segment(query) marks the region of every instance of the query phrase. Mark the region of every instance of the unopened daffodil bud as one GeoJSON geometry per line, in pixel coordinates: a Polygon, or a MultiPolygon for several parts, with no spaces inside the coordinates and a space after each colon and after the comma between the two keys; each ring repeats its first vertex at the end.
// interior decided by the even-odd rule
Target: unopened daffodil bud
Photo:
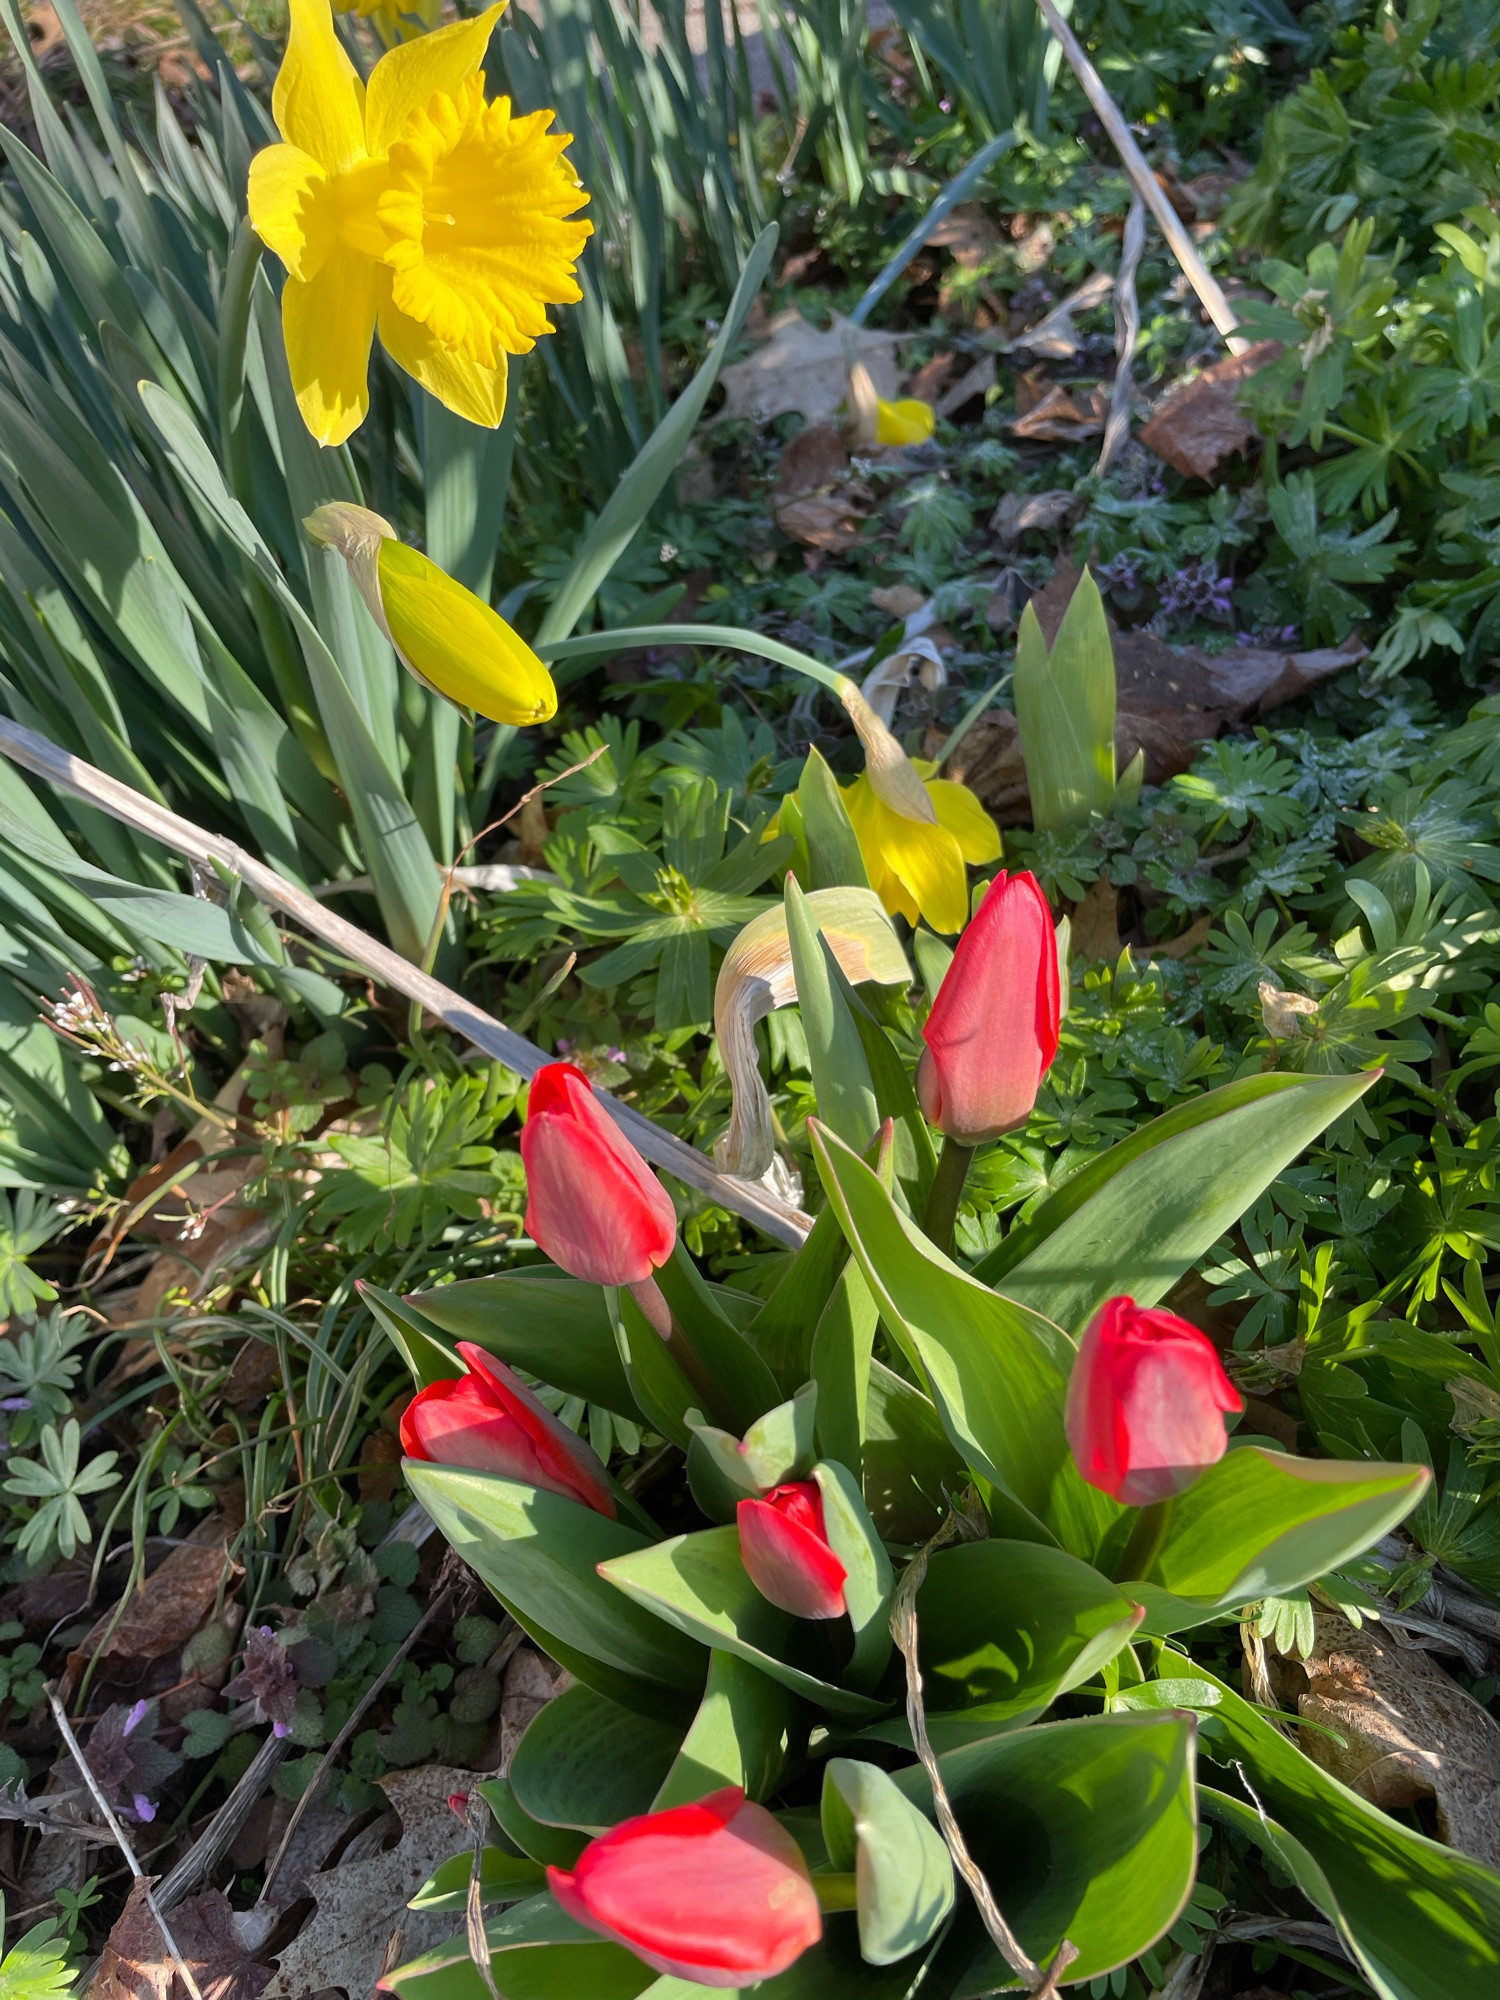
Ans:
{"type": "Polygon", "coordinates": [[[331,503],[316,510],[303,524],[313,539],[341,554],[371,614],[408,670],[428,688],[464,709],[502,723],[524,726],[546,721],[556,713],[557,693],[549,672],[530,646],[488,605],[425,556],[400,541],[391,525],[376,512],[347,503],[331,503]]]}

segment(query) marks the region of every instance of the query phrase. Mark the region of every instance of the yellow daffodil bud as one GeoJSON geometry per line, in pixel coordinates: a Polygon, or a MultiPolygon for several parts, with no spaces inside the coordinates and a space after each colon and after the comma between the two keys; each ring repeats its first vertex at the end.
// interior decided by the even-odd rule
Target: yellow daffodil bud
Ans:
{"type": "Polygon", "coordinates": [[[549,672],[527,643],[488,605],[419,552],[400,542],[390,524],[376,512],[347,503],[331,503],[316,510],[303,524],[313,539],[341,554],[376,623],[387,636],[407,669],[427,687],[460,707],[499,722],[522,726],[547,721],[557,711],[556,691],[549,672]]]}
{"type": "Polygon", "coordinates": [[[933,437],[936,419],[933,406],[919,399],[903,399],[890,402],[882,398],[877,401],[875,433],[877,443],[886,446],[905,446],[925,443],[933,437]]]}

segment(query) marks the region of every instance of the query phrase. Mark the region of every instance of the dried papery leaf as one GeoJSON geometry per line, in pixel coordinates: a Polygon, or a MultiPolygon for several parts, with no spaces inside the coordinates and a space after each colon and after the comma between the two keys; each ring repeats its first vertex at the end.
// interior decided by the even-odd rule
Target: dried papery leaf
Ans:
{"type": "Polygon", "coordinates": [[[928,824],[937,824],[937,814],[924,784],[901,745],[855,684],[845,681],[838,691],[865,752],[867,778],[882,803],[905,818],[928,824]]]}
{"type": "Polygon", "coordinates": [[[1257,438],[1255,427],[1240,410],[1239,397],[1244,383],[1281,354],[1279,342],[1263,342],[1216,363],[1166,397],[1140,431],[1141,442],[1181,473],[1210,481],[1222,460],[1242,451],[1257,438]]]}
{"type": "MultiPolygon", "coordinates": [[[[220,1890],[205,1890],[181,1903],[170,1920],[178,1947],[205,2000],[256,2000],[272,1977],[270,1970],[249,1957],[237,1935],[231,1905],[220,1890]]],[[[89,1993],[89,2000],[186,2000],[187,1991],[147,1902],[145,1878],[137,1878],[124,1910],[112,1929],[89,1993]]]]}
{"type": "Polygon", "coordinates": [[[395,645],[383,608],[378,571],[379,547],[384,539],[397,539],[395,528],[379,514],[349,502],[335,502],[322,505],[302,523],[311,538],[342,556],[357,587],[380,631],[395,645]]]}
{"type": "Polygon", "coordinates": [[[1002,345],[1001,351],[1023,350],[1040,357],[1067,359],[1079,351],[1083,342],[1073,322],[1073,313],[1097,308],[1110,298],[1114,283],[1111,273],[1096,270],[1071,294],[1051,308],[1042,320],[1002,345]]]}
{"type": "Polygon", "coordinates": [[[928,691],[935,691],[947,683],[947,666],[935,642],[926,636],[905,637],[896,650],[885,656],[866,678],[862,686],[862,692],[879,718],[888,725],[892,722],[899,697],[915,676],[928,691]]]}
{"type": "MultiPolygon", "coordinates": [[[[742,930],[726,954],[715,989],[714,1021],[721,1059],[732,1083],[731,1123],[714,1148],[720,1171],[758,1180],[774,1166],[775,1154],[769,1096],[758,1066],[754,1040],[754,1023],[797,998],[785,909],[779,906],[765,912],[742,930]]],[[[911,975],[900,942],[874,891],[839,886],[810,892],[806,902],[844,974],[852,983],[907,984],[911,975]]]]}
{"type": "Polygon", "coordinates": [[[877,442],[878,408],[879,398],[870,372],[863,362],[856,360],[849,366],[847,400],[849,415],[849,430],[851,441],[856,448],[868,448],[877,442]]]}
{"type": "Polygon", "coordinates": [[[1278,988],[1271,980],[1262,980],[1257,989],[1265,1031],[1273,1041],[1292,1039],[1301,1034],[1303,1022],[1318,1011],[1318,1001],[1312,997],[1278,988]]]}
{"type": "Polygon", "coordinates": [[[747,418],[761,424],[786,411],[800,411],[810,424],[832,422],[847,396],[849,360],[856,360],[866,366],[878,395],[893,399],[899,392],[899,373],[894,352],[902,336],[851,327],[835,313],[826,331],[815,328],[794,308],[788,308],[768,322],[766,342],[744,361],[725,367],[719,376],[727,396],[720,414],[722,419],[747,418]],[[854,335],[852,356],[848,335],[854,335]]]}
{"type": "Polygon", "coordinates": [[[1500,1866],[1500,1723],[1458,1686],[1429,1653],[1398,1645],[1383,1624],[1355,1628],[1337,1612],[1318,1610],[1313,1655],[1303,1664],[1308,1686],[1297,1702],[1304,1721],[1321,1726],[1302,1731],[1302,1749],[1317,1763],[1381,1809],[1398,1810],[1427,1797],[1434,1800],[1440,1836],[1452,1846],[1492,1868],[1500,1866]]]}

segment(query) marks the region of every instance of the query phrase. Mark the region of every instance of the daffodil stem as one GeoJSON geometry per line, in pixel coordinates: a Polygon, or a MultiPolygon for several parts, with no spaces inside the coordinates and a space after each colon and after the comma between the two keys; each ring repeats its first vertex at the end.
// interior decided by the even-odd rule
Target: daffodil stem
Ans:
{"type": "Polygon", "coordinates": [[[956,1218],[961,1197],[975,1149],[951,1137],[945,1137],[929,1194],[924,1225],[926,1233],[935,1246],[945,1254],[952,1253],[956,1218]]]}
{"type": "Polygon", "coordinates": [[[1143,1580],[1158,1557],[1166,1538],[1175,1501],[1173,1496],[1143,1507],[1140,1511],[1116,1568],[1116,1576],[1119,1581],[1143,1580]]]}

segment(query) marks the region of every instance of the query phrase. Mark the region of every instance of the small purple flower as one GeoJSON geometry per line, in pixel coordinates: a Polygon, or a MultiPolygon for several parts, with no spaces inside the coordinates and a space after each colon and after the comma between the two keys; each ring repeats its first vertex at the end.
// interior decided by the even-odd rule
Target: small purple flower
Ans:
{"type": "Polygon", "coordinates": [[[273,1723],[273,1736],[279,1740],[284,1739],[290,1735],[290,1728],[288,1724],[279,1720],[273,1723]]]}
{"type": "Polygon", "coordinates": [[[137,1701],[130,1709],[122,1725],[122,1735],[128,1736],[146,1717],[148,1710],[148,1702],[143,1699],[137,1701]]]}
{"type": "Polygon", "coordinates": [[[150,1823],[156,1816],[158,1806],[144,1794],[136,1793],[133,1799],[133,1807],[136,1818],[144,1823],[150,1823]]]}
{"type": "Polygon", "coordinates": [[[610,1047],[605,1052],[606,1059],[618,1065],[624,1065],[626,1061],[626,1051],[621,1047],[610,1047]]]}
{"type": "Polygon", "coordinates": [[[11,1412],[29,1410],[32,1406],[31,1399],[24,1397],[0,1399],[0,1410],[11,1412]]]}
{"type": "Polygon", "coordinates": [[[565,1056],[570,1053],[574,1045],[571,1039],[559,1037],[555,1044],[557,1053],[561,1056],[565,1056]]]}

